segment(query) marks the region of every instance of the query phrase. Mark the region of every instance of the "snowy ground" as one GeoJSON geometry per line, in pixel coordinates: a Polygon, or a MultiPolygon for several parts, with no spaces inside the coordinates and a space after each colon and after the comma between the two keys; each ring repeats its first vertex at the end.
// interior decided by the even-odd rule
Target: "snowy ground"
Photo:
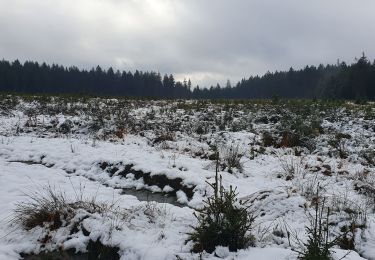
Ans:
{"type": "Polygon", "coordinates": [[[229,149],[239,148],[243,169],[230,169],[224,165],[219,169],[225,187],[236,186],[240,198],[250,199],[253,209],[257,215],[252,233],[256,239],[256,246],[235,252],[220,247],[212,254],[203,254],[203,259],[298,259],[293,249],[299,249],[294,237],[288,239],[287,233],[295,235],[302,241],[306,240],[305,227],[308,223],[307,216],[311,211],[316,188],[320,186],[322,195],[327,198],[334,212],[332,216],[333,233],[339,233],[341,227],[355,221],[358,225],[354,233],[355,251],[350,252],[337,247],[333,251],[333,259],[339,259],[348,254],[345,259],[375,259],[375,194],[364,193],[362,187],[374,187],[375,175],[371,154],[375,146],[375,120],[368,116],[375,114],[372,106],[339,105],[328,111],[324,108],[319,111],[322,131],[312,137],[315,146],[291,147],[264,144],[265,131],[272,134],[278,143],[282,137],[277,136],[284,114],[298,112],[282,105],[260,104],[229,106],[206,103],[197,105],[194,101],[179,102],[163,101],[131,101],[118,105],[117,101],[78,101],[50,100],[45,103],[38,101],[12,100],[3,98],[1,105],[0,132],[0,259],[20,259],[20,253],[38,253],[44,250],[67,249],[74,248],[78,251],[84,251],[89,240],[99,240],[104,244],[120,248],[121,259],[199,259],[201,255],[191,253],[192,243],[186,241],[192,225],[196,224],[194,209],[202,207],[204,199],[213,192],[206,182],[213,182],[215,171],[214,161],[210,160],[215,144],[224,155],[229,149]],[[110,214],[91,214],[81,222],[88,234],[81,231],[72,234],[69,224],[52,231],[43,226],[27,230],[12,221],[16,204],[26,200],[25,194],[43,189],[49,185],[73,198],[80,192],[88,198],[95,197],[97,201],[116,205],[127,217],[110,214]],[[137,195],[137,190],[157,193],[161,195],[146,201],[137,195]],[[172,204],[160,202],[165,194],[177,202],[172,204]],[[167,177],[161,182],[149,184],[147,180],[159,180],[160,176],[167,177]],[[331,121],[332,111],[336,113],[336,119],[331,121]],[[169,186],[164,180],[175,180],[169,186]],[[133,195],[126,194],[126,190],[133,190],[133,195]],[[131,167],[124,176],[124,171],[127,166],[131,167]],[[47,234],[49,238],[47,242],[43,241],[47,234]]]}

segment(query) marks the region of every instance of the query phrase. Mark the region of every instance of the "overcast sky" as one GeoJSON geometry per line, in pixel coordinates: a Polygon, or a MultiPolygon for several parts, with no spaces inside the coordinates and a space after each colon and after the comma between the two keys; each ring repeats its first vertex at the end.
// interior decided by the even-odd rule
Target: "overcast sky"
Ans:
{"type": "Polygon", "coordinates": [[[0,57],[9,60],[19,59],[61,64],[66,66],[75,65],[81,68],[90,68],[97,65],[123,70],[153,70],[162,73],[174,73],[178,79],[191,78],[194,84],[207,85],[219,83],[224,84],[228,78],[234,83],[242,78],[277,70],[286,70],[290,67],[300,68],[306,65],[317,65],[321,63],[336,63],[338,58],[349,63],[364,51],[372,61],[375,57],[375,0],[369,0],[192,0],[0,0],[0,57]]]}

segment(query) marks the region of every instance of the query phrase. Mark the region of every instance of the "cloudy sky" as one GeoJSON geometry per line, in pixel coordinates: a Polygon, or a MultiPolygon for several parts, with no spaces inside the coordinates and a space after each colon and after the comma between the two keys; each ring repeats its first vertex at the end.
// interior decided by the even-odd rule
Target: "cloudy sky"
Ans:
{"type": "Polygon", "coordinates": [[[75,65],[81,68],[90,68],[99,64],[105,68],[112,67],[122,70],[154,70],[163,73],[174,73],[178,79],[191,78],[194,84],[207,85],[219,83],[224,84],[228,78],[234,83],[241,78],[276,70],[286,70],[290,67],[300,68],[307,64],[316,65],[320,63],[335,63],[339,59],[350,63],[364,51],[372,61],[375,57],[375,0],[369,0],[224,0],[0,0],[0,57],[9,60],[19,59],[61,64],[66,66],[75,65]]]}

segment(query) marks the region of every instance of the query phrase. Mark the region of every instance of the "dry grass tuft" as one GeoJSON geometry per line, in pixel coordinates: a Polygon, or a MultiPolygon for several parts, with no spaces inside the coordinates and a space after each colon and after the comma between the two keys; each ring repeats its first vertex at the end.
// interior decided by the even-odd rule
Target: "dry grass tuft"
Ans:
{"type": "Polygon", "coordinates": [[[95,197],[89,199],[85,199],[81,189],[81,194],[76,194],[76,199],[69,199],[65,192],[56,190],[53,186],[48,185],[37,191],[26,194],[27,200],[17,203],[12,221],[13,222],[22,225],[27,231],[38,226],[43,226],[48,225],[51,230],[58,229],[74,217],[78,209],[82,209],[90,213],[103,213],[109,211],[113,206],[113,204],[97,203],[95,197]]]}

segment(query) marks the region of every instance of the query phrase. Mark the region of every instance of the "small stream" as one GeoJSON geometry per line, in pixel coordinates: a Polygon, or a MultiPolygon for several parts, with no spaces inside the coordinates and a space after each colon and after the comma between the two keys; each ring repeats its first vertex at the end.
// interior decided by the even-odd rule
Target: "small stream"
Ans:
{"type": "Polygon", "coordinates": [[[24,255],[22,256],[24,260],[87,260],[91,259],[89,258],[87,253],[76,253],[64,252],[54,251],[52,252],[46,252],[38,254],[32,255],[24,255]]]}
{"type": "Polygon", "coordinates": [[[93,242],[95,241],[90,240],[87,246],[87,253],[75,252],[74,248],[65,251],[57,250],[49,252],[42,252],[38,254],[22,254],[21,252],[21,257],[25,260],[119,260],[120,258],[119,251],[119,247],[111,247],[103,245],[100,241],[93,242]]]}
{"type": "Polygon", "coordinates": [[[129,189],[122,189],[122,194],[135,196],[139,201],[154,201],[160,203],[167,203],[176,206],[180,207],[187,206],[177,202],[177,198],[175,196],[159,193],[155,193],[147,190],[141,189],[143,190],[129,189]]]}
{"type": "MultiPolygon", "coordinates": [[[[120,258],[118,254],[118,248],[113,248],[102,245],[100,242],[96,242],[90,241],[87,249],[88,253],[75,252],[75,250],[59,251],[58,250],[50,252],[42,252],[38,254],[21,254],[22,259],[29,260],[96,260],[100,259],[111,260],[117,260],[120,258]]],[[[134,196],[140,201],[154,201],[160,203],[168,203],[180,207],[187,206],[177,202],[177,196],[160,193],[155,193],[151,191],[144,189],[137,190],[135,189],[130,188],[126,189],[121,189],[121,194],[134,196]]],[[[28,160],[23,161],[21,160],[8,161],[14,163],[20,163],[28,165],[41,165],[50,168],[53,166],[42,164],[44,163],[28,160]]],[[[99,182],[93,179],[86,178],[91,181],[99,182]]],[[[103,185],[108,186],[107,184],[101,183],[103,185]]]]}
{"type": "MultiPolygon", "coordinates": [[[[171,204],[175,206],[181,207],[186,206],[178,202],[176,197],[177,196],[160,193],[153,192],[145,189],[142,189],[138,190],[134,188],[123,188],[121,192],[121,194],[134,196],[140,201],[152,201],[160,203],[166,203],[171,204]]],[[[51,166],[43,164],[42,162],[38,162],[29,160],[12,160],[14,161],[9,161],[7,162],[16,163],[20,163],[28,165],[41,165],[46,167],[51,168],[51,166]]],[[[87,178],[88,180],[100,183],[99,181],[93,179],[87,178]]],[[[110,187],[109,185],[101,183],[101,184],[105,186],[110,187]]],[[[79,176],[84,177],[86,176],[79,175],[79,176]]],[[[67,172],[67,174],[72,174],[68,172],[67,172]]],[[[116,188],[112,187],[112,188],[117,189],[119,188],[116,188]]]]}

